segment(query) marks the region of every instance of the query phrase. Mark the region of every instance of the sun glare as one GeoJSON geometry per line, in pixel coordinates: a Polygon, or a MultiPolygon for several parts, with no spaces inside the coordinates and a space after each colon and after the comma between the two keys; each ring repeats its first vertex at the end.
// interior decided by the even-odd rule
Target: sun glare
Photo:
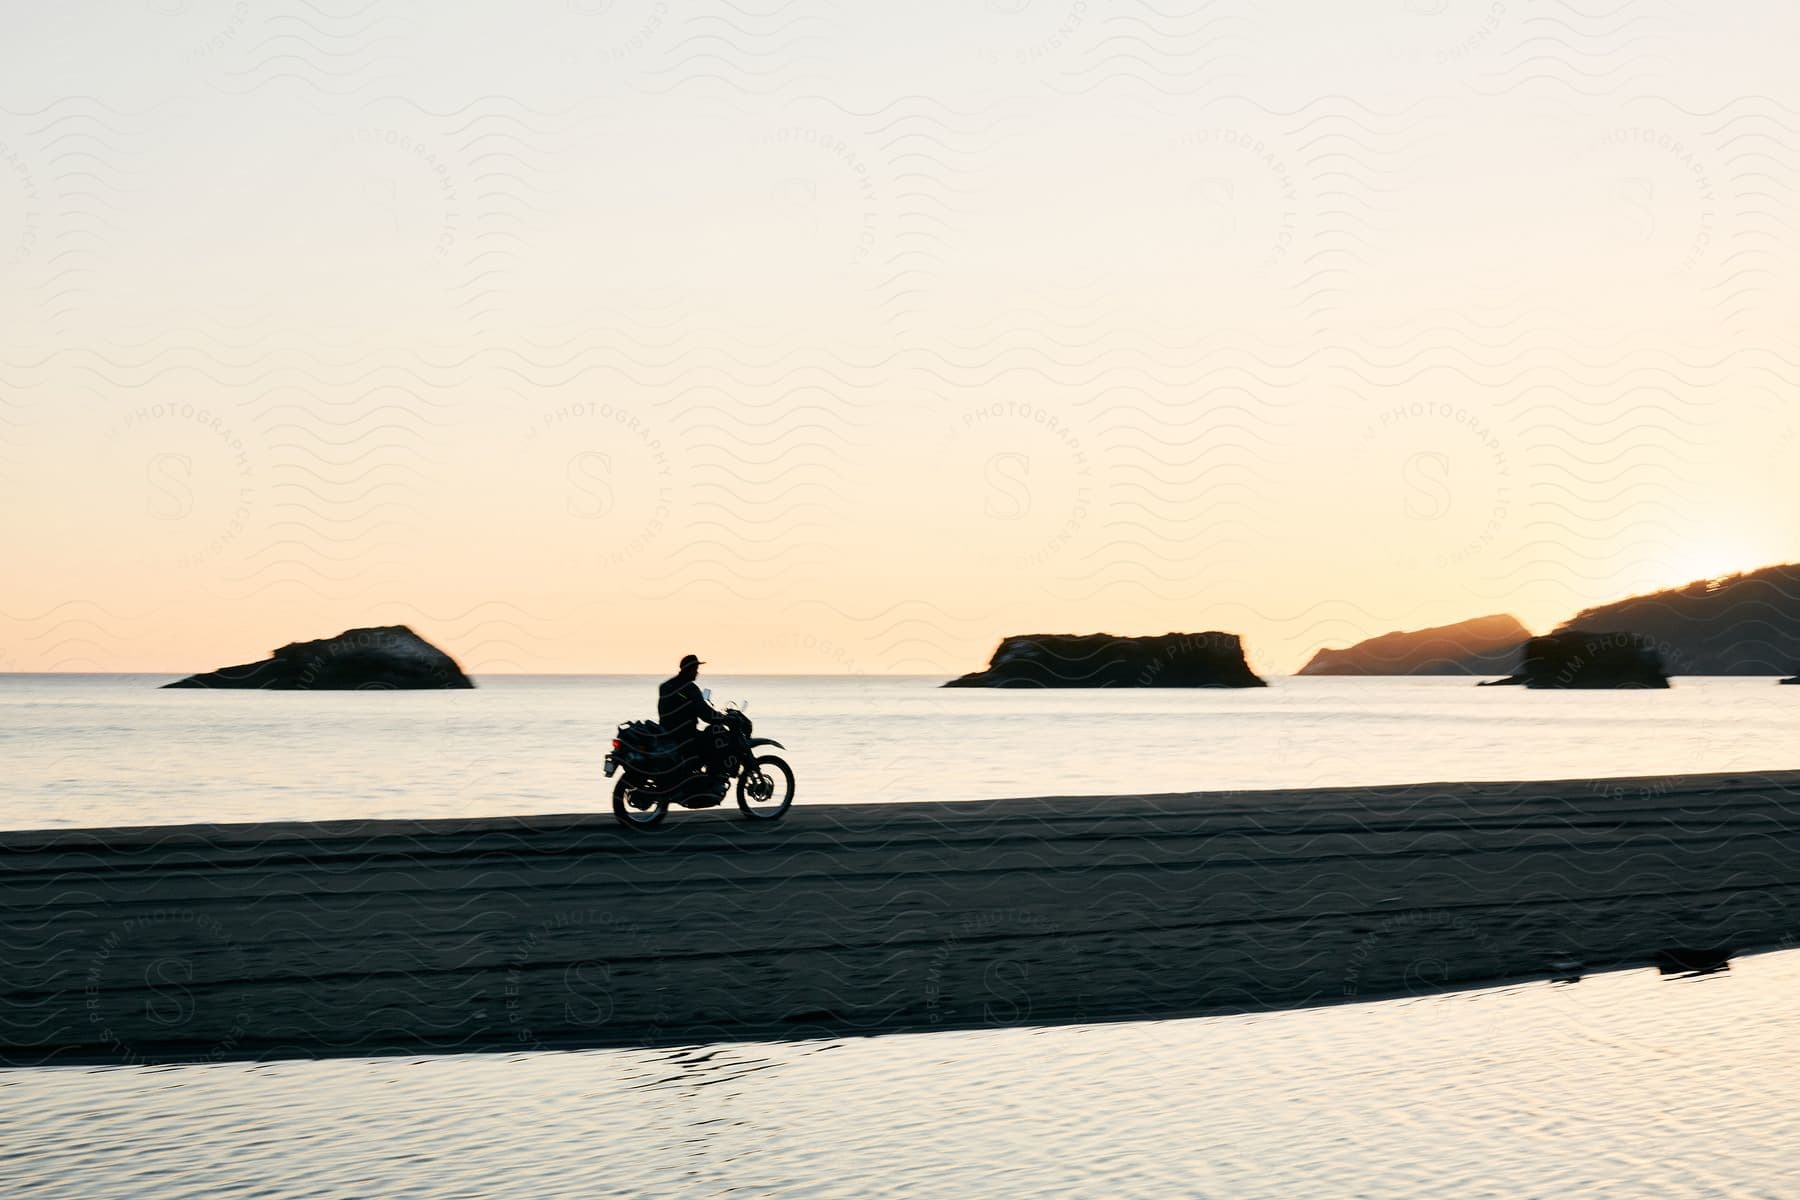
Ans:
{"type": "Polygon", "coordinates": [[[1738,537],[1719,537],[1677,549],[1669,556],[1667,575],[1669,587],[1693,582],[1714,580],[1756,569],[1769,560],[1758,558],[1738,537]]]}

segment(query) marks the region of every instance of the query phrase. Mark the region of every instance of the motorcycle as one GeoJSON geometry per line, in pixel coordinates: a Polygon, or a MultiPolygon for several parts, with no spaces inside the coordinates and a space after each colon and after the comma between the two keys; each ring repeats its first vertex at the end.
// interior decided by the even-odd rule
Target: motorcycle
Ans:
{"type": "Polygon", "coordinates": [[[752,721],[741,708],[727,707],[722,720],[709,725],[701,736],[712,744],[706,770],[698,762],[682,762],[675,741],[653,721],[629,721],[621,724],[604,763],[604,777],[619,775],[613,791],[613,811],[618,822],[635,831],[653,828],[664,820],[672,803],[694,810],[722,805],[735,779],[737,803],[746,820],[772,823],[784,817],[793,800],[796,785],[791,767],[779,756],[755,753],[760,746],[786,747],[773,739],[752,736],[752,721]]]}

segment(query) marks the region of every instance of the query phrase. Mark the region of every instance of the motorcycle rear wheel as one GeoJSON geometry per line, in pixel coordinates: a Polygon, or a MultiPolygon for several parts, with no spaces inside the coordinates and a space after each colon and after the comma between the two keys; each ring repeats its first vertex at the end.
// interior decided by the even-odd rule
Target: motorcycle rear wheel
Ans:
{"type": "Polygon", "coordinates": [[[794,774],[790,766],[777,755],[758,756],[739,776],[737,788],[737,802],[745,818],[754,822],[771,822],[781,820],[791,806],[795,792],[794,774]]]}
{"type": "Polygon", "coordinates": [[[633,793],[637,790],[629,786],[627,779],[622,777],[616,782],[613,794],[613,808],[616,819],[624,826],[635,831],[649,830],[660,824],[668,815],[669,803],[666,794],[648,802],[645,807],[638,807],[631,802],[633,793]]]}

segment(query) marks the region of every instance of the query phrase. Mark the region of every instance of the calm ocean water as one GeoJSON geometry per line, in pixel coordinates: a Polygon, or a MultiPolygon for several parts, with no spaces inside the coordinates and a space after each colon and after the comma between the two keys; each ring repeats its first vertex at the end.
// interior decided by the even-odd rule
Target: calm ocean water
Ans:
{"type": "MultiPolygon", "coordinates": [[[[1668,692],[1529,693],[1520,689],[1477,689],[1465,679],[1276,678],[1269,689],[1244,691],[945,691],[928,678],[714,676],[714,701],[747,700],[760,733],[784,741],[799,778],[798,803],[848,803],[1474,780],[1546,779],[1800,767],[1800,690],[1766,679],[1682,679],[1668,692]]],[[[0,828],[360,817],[434,817],[604,810],[610,801],[599,764],[619,720],[654,715],[655,678],[643,677],[489,677],[471,692],[270,693],[157,690],[167,677],[0,675],[0,828]]]]}
{"type": "Polygon", "coordinates": [[[0,1072],[0,1129],[8,1195],[95,1200],[117,1197],[417,1197],[767,1196],[1446,1197],[1786,1197],[1800,1194],[1800,1166],[1793,1154],[1800,1101],[1800,953],[1740,959],[1725,975],[1666,980],[1649,971],[1408,1000],[1258,1015],[1101,1026],[938,1033],[845,1041],[466,1057],[0,1072]]]}
{"type": "MultiPolygon", "coordinates": [[[[672,1049],[170,1067],[46,1068],[0,1072],[0,1149],[8,1195],[52,1197],[450,1197],[1052,1195],[1160,1196],[1780,1196],[1800,1194],[1790,1135],[1800,1103],[1800,952],[1743,958],[1722,976],[1673,981],[1645,972],[1342,1007],[1178,1021],[672,1049]]],[[[914,678],[713,678],[714,700],[748,699],[760,731],[788,742],[807,803],[1793,768],[1800,692],[1762,679],[1683,680],[1670,692],[1559,694],[1474,689],[1468,680],[1281,679],[1256,692],[945,692],[914,678]]],[[[598,763],[616,721],[651,713],[655,680],[611,677],[497,678],[468,693],[274,694],[155,691],[153,677],[0,677],[0,825],[12,828],[217,820],[565,812],[605,807],[598,763]]]]}
{"type": "MultiPolygon", "coordinates": [[[[928,679],[847,677],[712,677],[715,703],[747,701],[759,733],[785,741],[801,781],[800,802],[837,803],[1487,779],[1531,779],[1794,767],[1800,692],[1765,679],[1683,679],[1670,692],[1550,693],[1474,688],[1469,680],[1277,678],[1267,691],[941,691],[928,679]]],[[[161,676],[0,676],[0,748],[9,772],[0,796],[0,823],[11,828],[303,818],[494,815],[603,809],[608,798],[598,765],[618,720],[653,715],[655,680],[648,677],[495,677],[473,692],[285,694],[157,690],[161,676]]]]}

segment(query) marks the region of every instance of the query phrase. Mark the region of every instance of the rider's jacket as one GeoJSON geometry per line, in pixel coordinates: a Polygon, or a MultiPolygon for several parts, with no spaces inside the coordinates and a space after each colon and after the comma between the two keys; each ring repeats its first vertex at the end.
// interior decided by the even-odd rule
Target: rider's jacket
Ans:
{"type": "Polygon", "coordinates": [[[658,709],[658,723],[663,731],[684,742],[693,739],[697,732],[697,721],[721,721],[723,716],[709,705],[695,680],[678,675],[662,682],[659,688],[658,709]]]}

